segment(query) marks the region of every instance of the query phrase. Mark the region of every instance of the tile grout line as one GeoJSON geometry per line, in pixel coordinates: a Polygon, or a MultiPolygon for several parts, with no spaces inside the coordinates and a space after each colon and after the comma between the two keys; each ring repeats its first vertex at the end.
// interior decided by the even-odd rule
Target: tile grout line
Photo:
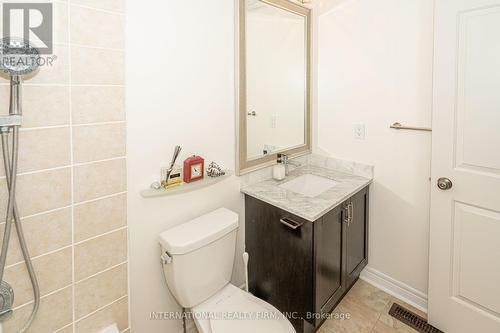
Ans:
{"type": "Polygon", "coordinates": [[[110,198],[117,197],[122,195],[127,194],[127,191],[120,191],[122,192],[117,192],[112,194],[106,195],[96,198],[79,202],[75,203],[75,206],[78,206],[95,202],[102,200],[108,199],[110,198]]]}
{"type": "MultiPolygon", "coordinates": [[[[99,272],[89,276],[83,279],[78,281],[77,283],[71,282],[71,283],[60,288],[54,290],[42,296],[41,295],[41,300],[51,296],[71,287],[72,288],[78,283],[80,283],[86,281],[103,273],[110,271],[115,268],[119,267],[119,266],[127,264],[127,261],[123,261],[123,262],[107,268],[99,272]]],[[[24,307],[33,303],[33,299],[29,301],[15,307],[13,310],[19,310],[20,308],[24,307]]],[[[124,298],[122,297],[128,296],[128,292],[124,295],[119,297],[120,298],[124,298]]],[[[112,302],[112,303],[118,300],[118,299],[112,302]]],[[[71,321],[74,323],[75,321],[76,320],[71,321]]]]}
{"type": "Polygon", "coordinates": [[[95,310],[89,313],[82,317],[77,319],[75,322],[76,323],[88,318],[97,313],[114,304],[128,297],[129,295],[127,294],[122,296],[103,306],[102,306],[95,310]]]}
{"type": "Polygon", "coordinates": [[[71,6],[79,7],[93,10],[110,14],[114,14],[120,16],[124,16],[127,14],[123,11],[113,10],[101,8],[94,7],[77,3],[72,3],[74,2],[69,3],[68,1],[68,5],[71,6]]]}
{"type": "Polygon", "coordinates": [[[122,53],[125,55],[125,48],[114,48],[98,46],[93,45],[81,44],[72,43],[71,45],[70,43],[70,47],[81,48],[97,50],[108,51],[122,53]]]}
{"type": "MultiPolygon", "coordinates": [[[[30,257],[32,260],[36,260],[41,258],[45,256],[51,255],[60,251],[66,250],[67,249],[73,246],[75,246],[79,245],[88,241],[94,240],[101,237],[102,236],[106,236],[116,232],[124,230],[128,230],[128,226],[127,225],[108,231],[107,231],[98,235],[87,238],[80,241],[75,242],[68,245],[63,246],[53,250],[48,251],[38,255],[30,257]]],[[[18,265],[23,263],[25,261],[23,260],[17,262],[9,264],[5,266],[5,269],[11,268],[18,265]]]]}
{"type": "MultiPolygon", "coordinates": [[[[75,203],[75,206],[79,206],[95,202],[120,196],[129,193],[126,191],[120,191],[122,192],[117,192],[112,194],[106,195],[96,198],[75,203]]],[[[70,209],[72,205],[70,205],[72,204],[60,207],[44,211],[29,215],[23,216],[22,215],[21,220],[33,218],[44,215],[61,211],[66,209],[70,209]]],[[[6,223],[4,222],[0,222],[0,226],[6,223]]]]}
{"type": "MultiPolygon", "coordinates": [[[[22,215],[21,220],[29,219],[32,218],[47,214],[53,213],[67,209],[71,208],[71,205],[66,205],[68,206],[64,206],[56,208],[41,212],[29,215],[23,216],[22,215]]],[[[5,224],[5,222],[0,222],[0,226],[1,225],[5,224]]]]}
{"type": "Polygon", "coordinates": [[[75,190],[74,179],[74,164],[73,119],[73,95],[72,82],[73,78],[72,73],[72,59],[71,44],[72,40],[71,31],[71,20],[70,3],[68,0],[67,9],[68,48],[68,68],[69,72],[68,76],[69,84],[68,90],[69,98],[69,115],[70,137],[70,144],[71,188],[71,235],[72,263],[71,261],[72,269],[72,301],[71,299],[72,307],[72,331],[75,333],[76,328],[74,324],[76,319],[76,293],[75,254],[75,230],[74,223],[75,217],[74,194],[75,190]]]}
{"type": "Polygon", "coordinates": [[[108,121],[102,122],[84,123],[77,123],[72,125],[75,127],[84,127],[89,126],[87,127],[94,126],[115,125],[116,124],[126,124],[126,121],[124,120],[119,120],[115,121],[108,121]]]}
{"type": "Polygon", "coordinates": [[[90,241],[97,239],[104,236],[107,236],[120,231],[127,230],[129,226],[125,225],[109,231],[107,231],[98,235],[87,238],[79,241],[75,241],[74,245],[77,246],[87,242],[90,241]]]}
{"type": "MultiPolygon", "coordinates": [[[[44,299],[54,295],[66,289],[71,287],[72,284],[70,282],[70,284],[52,291],[40,297],[41,300],[45,300],[44,299]]],[[[20,309],[33,303],[33,300],[31,300],[27,302],[17,306],[12,310],[16,311],[20,309]]]]}
{"type": "MultiPolygon", "coordinates": [[[[74,282],[75,285],[83,282],[95,277],[99,275],[110,271],[123,265],[127,265],[128,267],[128,263],[126,259],[125,261],[119,263],[106,268],[106,269],[103,270],[88,276],[80,280],[74,282]]],[[[127,278],[128,280],[128,277],[127,278]]]]}
{"type": "Polygon", "coordinates": [[[64,330],[68,328],[74,324],[72,323],[69,324],[58,329],[53,332],[54,333],[62,332],[64,330]]]}
{"type": "MultiPolygon", "coordinates": [[[[19,132],[27,132],[41,130],[60,129],[67,128],[71,127],[69,123],[67,124],[52,125],[46,126],[41,126],[25,127],[19,132]]],[[[113,125],[116,124],[126,124],[126,120],[113,120],[111,121],[94,122],[88,123],[74,123],[73,125],[74,127],[95,126],[113,125]]]]}
{"type": "MultiPolygon", "coordinates": [[[[31,258],[32,260],[36,260],[41,258],[45,256],[51,255],[61,251],[66,250],[71,247],[72,247],[72,243],[68,245],[64,246],[54,250],[52,250],[36,256],[32,256],[31,258]]],[[[24,263],[24,260],[21,260],[21,261],[7,265],[6,264],[5,269],[11,268],[13,267],[21,264],[24,263]]]]}
{"type": "MultiPolygon", "coordinates": [[[[45,83],[41,82],[29,83],[29,81],[25,81],[27,82],[23,84],[23,87],[34,87],[38,86],[47,87],[68,87],[69,83],[45,83]]],[[[72,84],[73,87],[106,87],[125,88],[125,84],[113,84],[99,83],[97,84],[72,84]]],[[[10,86],[6,83],[0,83],[0,87],[8,87],[10,86]]]]}
{"type": "MultiPolygon", "coordinates": [[[[32,171],[28,171],[20,173],[18,173],[18,176],[22,176],[42,173],[47,172],[62,170],[70,168],[73,169],[73,167],[78,166],[82,166],[94,164],[114,161],[119,160],[126,160],[126,156],[122,154],[122,156],[92,161],[86,162],[74,163],[72,164],[71,158],[70,160],[70,164],[56,167],[36,170],[32,171]]],[[[5,176],[0,176],[0,180],[5,178],[5,176]]],[[[70,134],[72,137],[72,129],[70,129],[70,134]]],[[[72,144],[72,140],[70,137],[70,144],[72,144]]],[[[124,192],[126,191],[121,191],[124,192]]]]}

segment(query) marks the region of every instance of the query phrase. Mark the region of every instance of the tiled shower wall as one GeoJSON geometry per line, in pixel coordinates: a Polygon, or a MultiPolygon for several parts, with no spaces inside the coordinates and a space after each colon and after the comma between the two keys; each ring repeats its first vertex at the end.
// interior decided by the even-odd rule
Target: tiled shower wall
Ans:
{"type": "MultiPolygon", "coordinates": [[[[19,173],[17,200],[31,254],[38,276],[42,297],[40,310],[30,332],[71,332],[94,333],[116,321],[121,332],[128,332],[128,289],[126,191],[126,132],[124,101],[124,5],[122,0],[68,0],[54,2],[54,32],[56,60],[53,67],[45,67],[32,79],[26,81],[23,93],[24,103],[23,126],[20,138],[19,173]]],[[[15,310],[13,316],[3,323],[3,333],[17,333],[32,309],[32,290],[14,231],[4,279],[15,289],[15,310]]],[[[0,79],[0,106],[2,114],[8,107],[8,81],[0,79]]],[[[7,196],[4,173],[2,169],[0,184],[1,189],[0,216],[5,216],[7,196]]],[[[2,236],[4,227],[2,222],[0,229],[2,236]]],[[[25,2],[49,2],[29,0],[25,2]]]]}

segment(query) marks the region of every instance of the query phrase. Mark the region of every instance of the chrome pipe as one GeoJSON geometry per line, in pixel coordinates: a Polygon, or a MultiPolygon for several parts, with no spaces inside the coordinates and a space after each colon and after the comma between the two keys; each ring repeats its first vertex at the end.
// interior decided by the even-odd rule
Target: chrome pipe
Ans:
{"type": "Polygon", "coordinates": [[[22,115],[22,91],[21,87],[22,81],[22,77],[19,75],[13,75],[10,79],[10,96],[9,111],[9,115],[22,115]]]}
{"type": "MultiPolygon", "coordinates": [[[[0,256],[0,282],[3,281],[4,268],[6,263],[7,253],[9,245],[12,226],[12,219],[10,215],[11,210],[7,209],[7,214],[2,245],[0,256]]],[[[2,127],[1,132],[1,137],[3,156],[4,166],[6,175],[10,175],[7,171],[10,159],[6,152],[8,148],[8,129],[2,127]]],[[[9,199],[9,205],[11,204],[10,195],[10,186],[8,183],[9,199]]]]}
{"type": "MultiPolygon", "coordinates": [[[[26,332],[34,320],[40,305],[40,292],[39,285],[25,238],[16,201],[14,196],[13,201],[13,216],[21,250],[33,288],[34,303],[32,312],[24,326],[19,332],[20,333],[26,332]]],[[[8,133],[2,133],[2,151],[4,158],[4,167],[5,169],[7,186],[10,192],[13,184],[15,184],[17,177],[17,159],[19,128],[14,126],[13,131],[13,150],[12,159],[8,158],[11,156],[8,146],[8,133]]],[[[4,268],[1,265],[0,268],[4,268]]]]}

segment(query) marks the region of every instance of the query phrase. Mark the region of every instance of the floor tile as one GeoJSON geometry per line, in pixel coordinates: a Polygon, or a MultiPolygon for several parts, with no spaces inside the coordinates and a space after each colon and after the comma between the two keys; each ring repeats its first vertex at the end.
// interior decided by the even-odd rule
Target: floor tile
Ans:
{"type": "Polygon", "coordinates": [[[338,319],[334,316],[326,321],[318,331],[320,333],[417,333],[412,328],[390,316],[388,313],[393,303],[396,303],[421,316],[427,318],[425,313],[409,305],[369,284],[365,281],[359,280],[352,288],[336,308],[333,312],[343,314],[344,320],[338,319]]]}

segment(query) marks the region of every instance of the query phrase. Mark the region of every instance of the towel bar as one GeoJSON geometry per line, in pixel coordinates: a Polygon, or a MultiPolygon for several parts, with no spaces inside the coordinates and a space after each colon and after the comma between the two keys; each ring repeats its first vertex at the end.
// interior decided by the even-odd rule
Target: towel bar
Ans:
{"type": "Polygon", "coordinates": [[[430,128],[422,127],[418,127],[404,126],[400,123],[396,122],[390,126],[390,128],[400,130],[410,130],[423,131],[427,131],[431,132],[433,130],[430,128]]]}

